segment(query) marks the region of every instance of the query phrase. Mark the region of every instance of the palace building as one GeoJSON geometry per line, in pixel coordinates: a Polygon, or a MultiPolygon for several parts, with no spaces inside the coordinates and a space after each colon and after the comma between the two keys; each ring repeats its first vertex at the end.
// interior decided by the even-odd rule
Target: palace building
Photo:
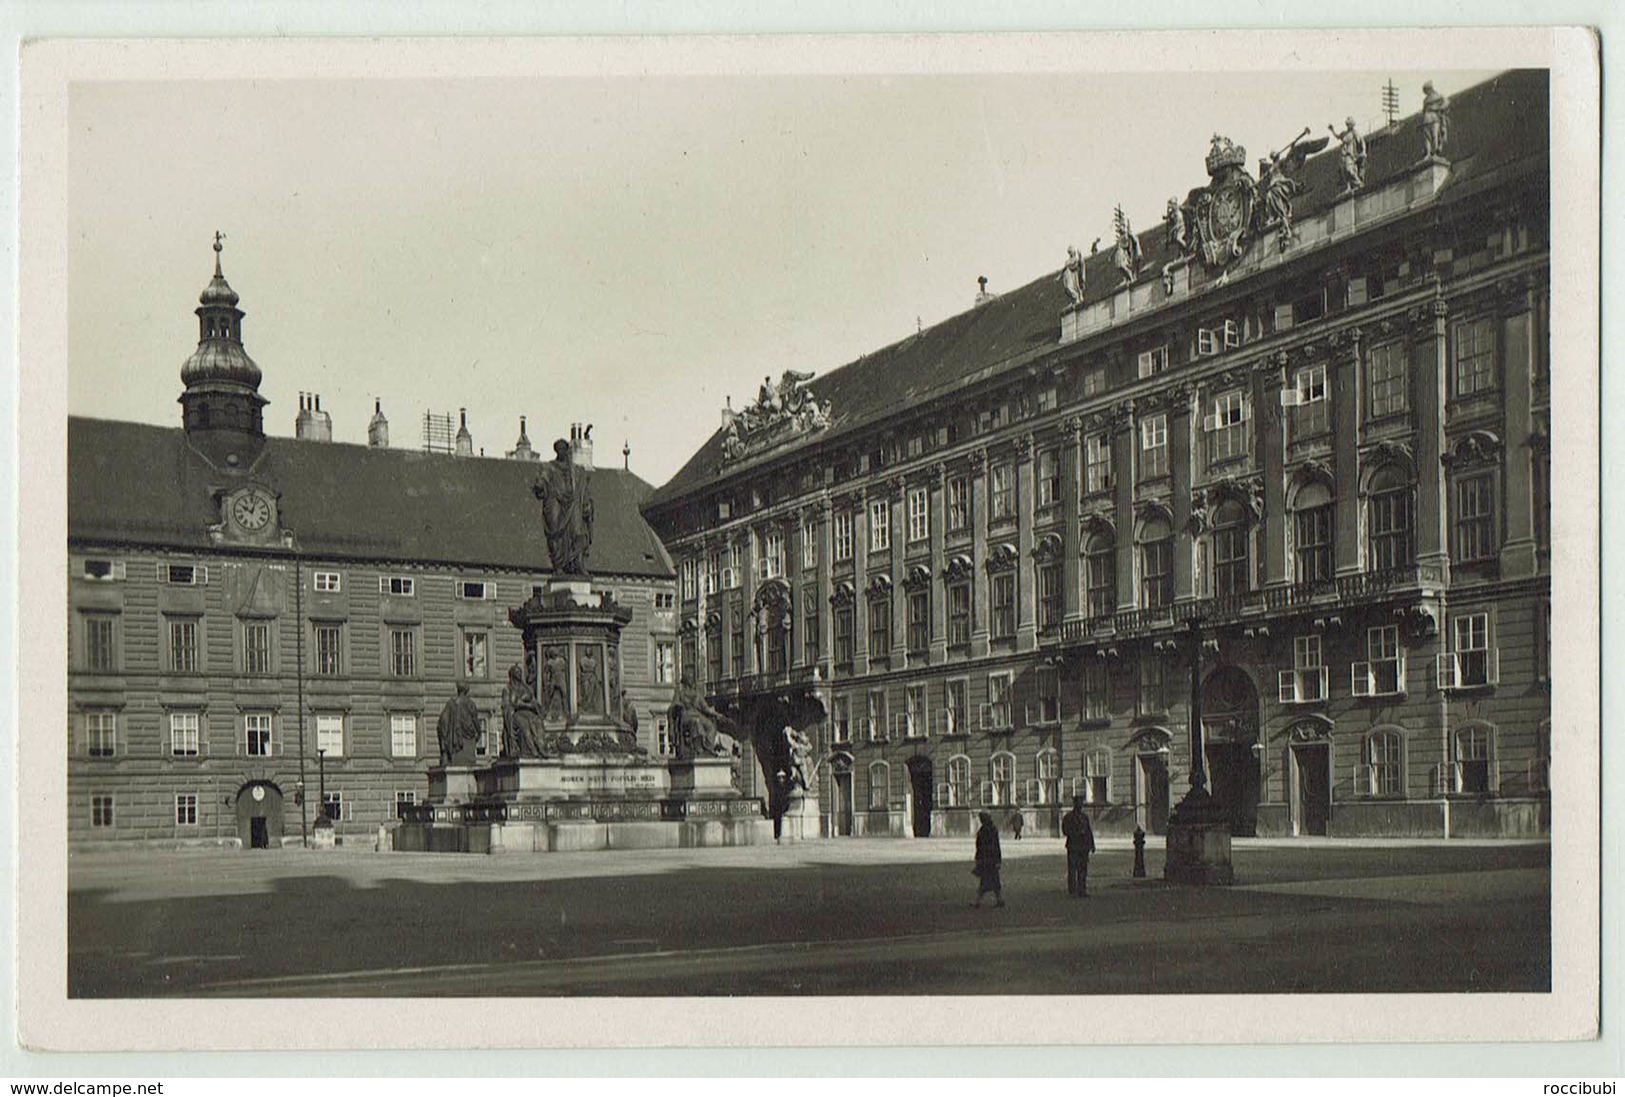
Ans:
{"type": "MultiPolygon", "coordinates": [[[[379,828],[426,794],[425,769],[438,761],[436,718],[459,684],[466,684],[485,719],[481,756],[500,751],[500,694],[509,667],[522,659],[521,633],[506,618],[550,573],[530,444],[521,431],[518,460],[475,458],[460,431],[453,454],[391,449],[381,409],[368,425],[369,446],[331,443],[331,421],[316,397],[302,397],[294,439],[265,436],[259,369],[243,349],[239,299],[220,272],[218,242],[215,275],[201,296],[199,346],[182,368],[181,428],[72,417],[68,430],[69,840],[75,848],[103,842],[239,842],[246,847],[295,842],[320,811],[333,819],[339,840],[374,842],[379,828]]],[[[621,647],[623,684],[639,717],[640,744],[653,753],[670,753],[666,719],[676,675],[674,573],[664,548],[638,512],[652,488],[629,471],[599,468],[590,477],[596,517],[589,563],[595,584],[633,614],[621,647]]],[[[591,465],[590,429],[572,429],[569,450],[578,464],[591,465]]]]}
{"type": "Polygon", "coordinates": [[[816,744],[811,782],[828,835],[968,835],[980,809],[1053,832],[1072,795],[1085,796],[1098,830],[1160,832],[1190,779],[1193,692],[1208,783],[1239,835],[1527,835],[1549,828],[1550,661],[1548,95],[1546,73],[1515,71],[1443,100],[1428,87],[1422,111],[1362,137],[1353,126],[1262,159],[1255,178],[1243,147],[1222,136],[1191,154],[1193,190],[1169,202],[1166,224],[1137,236],[1118,210],[1116,244],[1005,294],[979,293],[971,309],[818,377],[800,360],[737,413],[643,507],[676,563],[681,669],[758,744],[758,782],[782,765],[782,727],[797,728],[816,744]]]}

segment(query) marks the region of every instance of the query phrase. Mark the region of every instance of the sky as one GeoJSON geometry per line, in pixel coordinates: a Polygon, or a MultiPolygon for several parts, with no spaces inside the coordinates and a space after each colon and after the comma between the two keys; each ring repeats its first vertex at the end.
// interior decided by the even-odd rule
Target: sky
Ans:
{"type": "Polygon", "coordinates": [[[999,293],[1059,270],[1069,245],[1110,247],[1112,209],[1120,203],[1137,231],[1158,225],[1167,199],[1207,182],[1202,159],[1215,132],[1246,146],[1251,160],[1352,115],[1366,132],[1382,124],[1380,89],[1391,78],[1405,116],[1418,110],[1424,78],[1448,96],[1493,74],[1481,71],[1337,71],[887,75],[590,76],[472,79],[98,81],[72,85],[69,112],[69,412],[179,426],[179,367],[197,345],[196,299],[213,272],[213,232],[225,233],[224,273],[242,299],[244,346],[262,369],[268,433],[291,436],[300,392],[320,393],[338,442],[364,443],[375,397],[390,420],[393,446],[418,448],[424,411],[466,413],[476,447],[494,458],[514,446],[521,414],[542,453],[575,422],[591,423],[599,466],[622,463],[655,485],[669,479],[717,426],[725,398],[746,405],[763,377],[791,368],[823,373],[971,307],[980,275],[999,293]]]}

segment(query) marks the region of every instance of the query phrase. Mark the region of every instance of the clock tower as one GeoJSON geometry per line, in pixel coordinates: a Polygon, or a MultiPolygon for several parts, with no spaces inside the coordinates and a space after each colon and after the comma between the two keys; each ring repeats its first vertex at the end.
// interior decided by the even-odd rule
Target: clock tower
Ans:
{"type": "Polygon", "coordinates": [[[222,235],[216,232],[214,246],[216,261],[214,276],[200,296],[200,306],[195,310],[200,322],[200,340],[196,350],[183,365],[180,373],[185,389],[179,400],[183,407],[183,426],[192,444],[217,464],[244,468],[257,456],[264,442],[262,409],[268,401],[258,393],[262,372],[244,350],[241,335],[242,311],[237,306],[239,297],[224,278],[221,267],[222,235]]]}

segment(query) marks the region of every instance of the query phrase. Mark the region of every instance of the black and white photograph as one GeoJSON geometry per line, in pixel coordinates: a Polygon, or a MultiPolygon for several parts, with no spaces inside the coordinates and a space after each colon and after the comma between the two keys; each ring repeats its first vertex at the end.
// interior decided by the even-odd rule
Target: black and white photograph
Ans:
{"type": "Polygon", "coordinates": [[[56,999],[33,1014],[46,1043],[77,1048],[770,1042],[1139,1041],[1156,1012],[1211,995],[1212,1030],[1169,1029],[1152,1040],[1292,1039],[1579,1039],[1595,1033],[1598,987],[1596,60],[1583,33],[1511,30],[755,41],[37,43],[23,54],[24,85],[46,105],[23,167],[49,183],[24,214],[23,417],[56,472],[24,480],[57,514],[23,535],[66,575],[24,603],[24,630],[65,663],[25,684],[40,720],[23,734],[25,835],[58,852],[24,914],[23,970],[56,999]],[[758,999],[809,1027],[771,1034],[758,999]]]}

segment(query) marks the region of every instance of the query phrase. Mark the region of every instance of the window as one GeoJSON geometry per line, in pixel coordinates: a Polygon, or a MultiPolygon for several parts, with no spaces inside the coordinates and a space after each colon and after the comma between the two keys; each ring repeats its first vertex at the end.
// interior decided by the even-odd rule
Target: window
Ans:
{"type": "Polygon", "coordinates": [[[1403,694],[1405,684],[1405,670],[1404,653],[1399,643],[1397,626],[1379,626],[1367,629],[1367,661],[1353,664],[1351,670],[1352,692],[1354,696],[1385,696],[1403,694]]]}
{"type": "Polygon", "coordinates": [[[867,709],[866,738],[872,742],[885,739],[886,723],[886,696],[884,690],[874,690],[867,694],[867,709]]]}
{"type": "Polygon", "coordinates": [[[87,559],[83,561],[82,574],[84,578],[102,581],[110,581],[121,580],[125,578],[125,562],[121,560],[97,559],[87,559]]]}
{"type": "Polygon", "coordinates": [[[112,828],[114,824],[114,797],[110,795],[93,795],[91,799],[91,824],[93,828],[112,828]]]}
{"type": "Polygon", "coordinates": [[[788,634],[786,628],[773,624],[765,629],[765,657],[766,665],[762,669],[771,674],[783,674],[787,668],[787,658],[786,647],[788,634]]]}
{"type": "Polygon", "coordinates": [[[1016,628],[1016,587],[1014,572],[1002,572],[990,576],[991,600],[990,612],[991,618],[991,633],[993,640],[1014,638],[1016,628]]]}
{"type": "Polygon", "coordinates": [[[743,673],[744,663],[745,639],[743,613],[736,607],[729,610],[730,633],[729,658],[729,675],[738,679],[743,673]]]}
{"type": "Polygon", "coordinates": [[[245,753],[250,756],[266,757],[273,755],[274,747],[272,733],[272,716],[268,713],[250,713],[244,715],[245,745],[245,753]]]}
{"type": "Polygon", "coordinates": [[[1550,474],[1551,463],[1549,450],[1542,446],[1536,446],[1531,455],[1531,498],[1533,526],[1537,547],[1541,552],[1549,552],[1551,545],[1550,505],[1551,501],[1550,474]]]}
{"type": "Polygon", "coordinates": [[[1171,529],[1166,520],[1158,518],[1147,522],[1142,530],[1141,558],[1142,608],[1153,609],[1171,606],[1173,599],[1173,539],[1171,529]]]}
{"type": "Polygon", "coordinates": [[[271,673],[271,628],[269,623],[261,621],[245,621],[242,625],[243,644],[242,651],[242,670],[245,675],[262,675],[271,673]]]}
{"type": "Polygon", "coordinates": [[[1399,731],[1386,730],[1374,732],[1367,737],[1365,747],[1366,769],[1365,792],[1372,796],[1400,796],[1404,794],[1404,776],[1402,764],[1402,743],[1399,731]]]}
{"type": "Polygon", "coordinates": [[[834,514],[834,555],[836,560],[850,560],[853,556],[853,514],[849,511],[841,511],[834,514]]]}
{"type": "Polygon", "coordinates": [[[1325,363],[1318,363],[1299,370],[1295,376],[1293,386],[1282,391],[1282,404],[1294,408],[1291,425],[1293,439],[1300,439],[1322,435],[1330,431],[1329,404],[1325,363]]]}
{"type": "Polygon", "coordinates": [[[947,485],[949,507],[948,514],[948,527],[950,531],[962,531],[970,527],[969,481],[961,475],[949,478],[947,485]]]}
{"type": "Polygon", "coordinates": [[[965,755],[956,755],[949,759],[947,770],[946,797],[948,807],[961,807],[968,806],[970,802],[970,760],[965,755]]]}
{"type": "Polygon", "coordinates": [[[1014,803],[1015,757],[1006,751],[992,755],[989,762],[990,779],[986,803],[992,805],[1010,805],[1014,803]]]}
{"type": "Polygon", "coordinates": [[[889,764],[883,761],[875,761],[868,768],[870,791],[869,806],[871,810],[884,810],[888,807],[889,784],[889,764]]]}
{"type": "Polygon", "coordinates": [[[1142,658],[1139,664],[1139,686],[1138,711],[1141,716],[1161,715],[1167,713],[1168,708],[1165,684],[1165,669],[1161,658],[1155,655],[1149,655],[1142,658]]]}
{"type": "Polygon", "coordinates": [[[964,581],[950,583],[947,588],[948,614],[948,641],[951,646],[961,647],[969,644],[972,630],[972,603],[970,582],[964,581]]]}
{"type": "Polygon", "coordinates": [[[394,794],[395,818],[401,818],[404,809],[415,807],[417,803],[417,794],[415,790],[396,790],[394,794]]]}
{"type": "Polygon", "coordinates": [[[1373,479],[1368,509],[1369,514],[1370,563],[1373,570],[1381,571],[1409,566],[1415,557],[1412,524],[1412,488],[1392,465],[1379,471],[1373,479]]]}
{"type": "Polygon", "coordinates": [[[1215,463],[1242,458],[1247,455],[1249,442],[1248,425],[1251,417],[1249,403],[1243,390],[1234,390],[1217,395],[1213,400],[1212,411],[1204,420],[1204,428],[1209,438],[1209,463],[1215,463]]]}
{"type": "Polygon", "coordinates": [[[744,570],[744,545],[742,540],[735,540],[729,544],[728,549],[729,564],[724,573],[724,586],[728,589],[738,589],[743,582],[744,570]]]}
{"type": "Polygon", "coordinates": [[[320,713],[315,716],[316,730],[316,743],[318,752],[327,757],[342,757],[344,753],[344,718],[343,714],[320,713]]]}
{"type": "Polygon", "coordinates": [[[800,539],[802,563],[803,569],[811,569],[816,567],[817,553],[817,524],[809,519],[802,522],[800,528],[800,539]]]}
{"type": "Polygon", "coordinates": [[[200,753],[200,718],[197,712],[177,712],[169,714],[171,753],[172,757],[198,757],[200,753]]]}
{"type": "Polygon", "coordinates": [[[1283,703],[1302,703],[1326,700],[1328,693],[1328,669],[1323,663],[1321,638],[1318,634],[1294,638],[1294,670],[1279,672],[1279,700],[1283,703]]]}
{"type": "Polygon", "coordinates": [[[117,714],[111,711],[92,711],[85,714],[86,741],[88,756],[94,758],[114,757],[116,753],[117,735],[117,714]]]}
{"type": "Polygon", "coordinates": [[[1000,464],[992,467],[990,471],[990,519],[995,522],[1013,519],[1015,515],[1015,506],[1012,469],[1008,464],[1000,464]]]}
{"type": "Polygon", "coordinates": [[[873,598],[868,601],[869,635],[869,651],[872,656],[884,656],[889,652],[891,645],[891,604],[889,596],[873,598]]]}
{"type": "Polygon", "coordinates": [[[415,632],[412,628],[391,628],[389,632],[391,659],[391,673],[397,677],[411,677],[417,674],[415,632]]]}
{"type": "Polygon", "coordinates": [[[1491,472],[1458,479],[1455,484],[1456,516],[1456,561],[1463,563],[1491,560],[1497,553],[1495,531],[1495,512],[1493,494],[1494,480],[1491,472]]]}
{"type": "Polygon", "coordinates": [[[696,559],[690,558],[682,561],[681,568],[681,587],[682,595],[685,600],[692,600],[698,597],[698,565],[696,559]]]}
{"type": "Polygon", "coordinates": [[[418,718],[416,714],[407,714],[395,713],[390,715],[390,734],[391,756],[397,758],[415,758],[418,754],[418,718]]]}
{"type": "Polygon", "coordinates": [[[341,624],[318,624],[314,626],[315,640],[315,673],[319,676],[336,676],[341,674],[341,624]]]}
{"type": "Polygon", "coordinates": [[[721,551],[713,551],[706,557],[706,569],[704,579],[704,590],[707,595],[716,595],[722,588],[721,577],[723,569],[723,555],[721,551]]]}
{"type": "Polygon", "coordinates": [[[854,609],[851,603],[835,606],[833,613],[833,641],[835,662],[842,664],[850,664],[853,660],[854,638],[854,609]]]}
{"type": "Polygon", "coordinates": [[[1107,387],[1106,371],[1104,367],[1095,367],[1084,372],[1082,380],[1082,394],[1085,399],[1103,394],[1107,387]]]}
{"type": "Polygon", "coordinates": [[[1103,747],[1084,754],[1083,763],[1083,789],[1082,793],[1089,804],[1104,804],[1109,803],[1112,761],[1110,751],[1103,747]]]}
{"type": "Polygon", "coordinates": [[[930,628],[930,592],[926,590],[915,590],[908,593],[907,645],[910,653],[922,653],[928,649],[930,628]]]}
{"type": "Polygon", "coordinates": [[[1089,435],[1085,443],[1085,491],[1092,494],[1110,491],[1112,484],[1112,458],[1110,440],[1106,434],[1089,435]]]}
{"type": "Polygon", "coordinates": [[[349,806],[345,801],[342,791],[333,790],[322,793],[322,816],[333,822],[343,821],[351,817],[348,811],[349,806]]]}
{"type": "Polygon", "coordinates": [[[207,567],[185,564],[160,565],[160,579],[171,585],[204,585],[207,581],[207,567]]]}
{"type": "Polygon", "coordinates": [[[1240,504],[1232,502],[1221,506],[1214,516],[1215,526],[1213,534],[1214,594],[1218,596],[1237,596],[1250,591],[1252,585],[1250,551],[1251,531],[1246,521],[1245,511],[1240,504]]]}
{"type": "Polygon", "coordinates": [[[1088,720],[1105,720],[1111,716],[1111,683],[1106,663],[1100,659],[1086,659],[1082,664],[1081,682],[1083,697],[1083,717],[1088,720]]]}
{"type": "Polygon", "coordinates": [[[1059,503],[1061,498],[1061,482],[1060,453],[1055,450],[1044,450],[1037,455],[1037,499],[1039,507],[1048,507],[1059,503]]]}
{"type": "Polygon", "coordinates": [[[462,652],[461,669],[463,677],[473,679],[484,679],[488,677],[488,651],[489,641],[488,634],[484,631],[464,630],[462,634],[462,652]]]}
{"type": "Polygon", "coordinates": [[[1454,329],[1454,393],[1456,397],[1465,397],[1497,388],[1494,321],[1490,317],[1459,322],[1454,329]]]}
{"type": "Polygon", "coordinates": [[[776,578],[782,576],[784,572],[785,551],[783,531],[773,527],[760,535],[759,543],[758,576],[762,579],[776,578]]]}
{"type": "Polygon", "coordinates": [[[496,595],[495,584],[484,581],[465,581],[456,582],[456,594],[459,599],[472,600],[486,600],[495,599],[496,595]]]}
{"type": "Polygon", "coordinates": [[[1060,760],[1058,752],[1051,748],[1040,751],[1035,758],[1035,802],[1040,805],[1052,805],[1059,804],[1061,800],[1060,787],[1060,760]]]}
{"type": "Polygon", "coordinates": [[[1166,415],[1159,413],[1140,420],[1141,454],[1140,475],[1141,481],[1168,475],[1169,469],[1166,415]]]}
{"type": "Polygon", "coordinates": [[[1407,376],[1405,348],[1402,342],[1391,342],[1372,348],[1368,357],[1368,372],[1369,410],[1372,420],[1402,413],[1408,409],[1407,376]]]}
{"type": "Polygon", "coordinates": [[[86,614],[83,618],[85,634],[85,665],[87,670],[94,672],[114,672],[117,668],[117,651],[115,639],[115,616],[110,614],[86,614]]]}
{"type": "Polygon", "coordinates": [[[672,685],[676,683],[676,646],[673,640],[657,640],[655,644],[654,675],[655,683],[661,685],[672,685]]]}
{"type": "Polygon", "coordinates": [[[1058,561],[1050,560],[1038,564],[1035,570],[1038,604],[1038,626],[1041,631],[1051,631],[1060,627],[1064,609],[1063,603],[1060,565],[1058,561]]]}
{"type": "Polygon", "coordinates": [[[910,543],[926,541],[929,537],[929,496],[927,487],[916,487],[909,490],[907,498],[907,536],[910,543]]]}
{"type": "Polygon", "coordinates": [[[1328,490],[1322,485],[1313,483],[1299,491],[1295,515],[1296,581],[1300,583],[1329,583],[1334,577],[1333,540],[1333,507],[1328,490]]]}
{"type": "Polygon", "coordinates": [[[883,551],[889,549],[891,543],[890,512],[891,508],[888,500],[880,499],[869,502],[869,547],[871,552],[883,551]]]}
{"type": "Polygon", "coordinates": [[[177,793],[175,797],[175,822],[177,826],[196,826],[198,822],[198,795],[194,793],[177,793]]]}
{"type": "Polygon", "coordinates": [[[1137,377],[1143,379],[1165,371],[1169,365],[1169,356],[1168,347],[1164,345],[1139,353],[1137,359],[1137,377]]]}
{"type": "Polygon", "coordinates": [[[990,675],[988,679],[988,694],[989,700],[982,713],[982,722],[983,730],[1006,730],[1013,727],[1012,697],[1013,689],[1013,678],[1009,673],[990,675]]]}
{"type": "Polygon", "coordinates": [[[928,719],[926,695],[926,686],[922,683],[908,685],[905,690],[905,710],[901,717],[901,732],[906,739],[927,736],[928,726],[928,719]]]}
{"type": "Polygon", "coordinates": [[[664,710],[654,714],[656,753],[661,756],[673,756],[676,752],[676,743],[670,727],[669,716],[664,710]]]}
{"type": "Polygon", "coordinates": [[[1496,790],[1493,732],[1489,727],[1478,725],[1457,730],[1453,739],[1454,759],[1457,781],[1456,791],[1466,794],[1488,794],[1496,790]]]}
{"type": "Polygon", "coordinates": [[[1440,689],[1481,687],[1495,684],[1498,677],[1498,651],[1489,645],[1488,615],[1483,613],[1461,615],[1454,619],[1451,636],[1452,650],[1437,655],[1437,674],[1440,689]]]}
{"type": "Polygon", "coordinates": [[[198,671],[198,622],[194,619],[169,619],[170,658],[169,670],[179,673],[190,673],[198,671]]]}
{"type": "Polygon", "coordinates": [[[410,577],[394,576],[379,576],[379,589],[381,594],[410,597],[415,595],[415,586],[414,579],[410,577]]]}
{"type": "Polygon", "coordinates": [[[802,619],[803,633],[803,663],[814,663],[819,659],[821,638],[818,595],[815,587],[804,590],[802,619]]]}
{"type": "Polygon", "coordinates": [[[1036,697],[1035,710],[1029,718],[1030,723],[1049,725],[1059,723],[1062,717],[1059,670],[1052,666],[1041,666],[1036,669],[1034,677],[1034,689],[1036,697]]]}
{"type": "Polygon", "coordinates": [[[838,743],[850,743],[851,739],[850,707],[850,696],[840,695],[833,698],[832,720],[833,742],[838,743]]]}
{"type": "MultiPolygon", "coordinates": [[[[706,665],[707,681],[714,683],[722,678],[722,660],[723,650],[720,623],[713,627],[708,626],[705,634],[706,650],[706,665]]],[[[685,644],[689,641],[685,637],[685,644]]]]}
{"type": "Polygon", "coordinates": [[[962,734],[969,730],[968,711],[968,679],[948,679],[944,684],[942,727],[944,735],[962,734]]]}
{"type": "Polygon", "coordinates": [[[1117,603],[1115,537],[1103,530],[1093,534],[1087,543],[1085,551],[1085,580],[1087,595],[1087,613],[1092,618],[1110,616],[1115,612],[1117,603]]]}
{"type": "Polygon", "coordinates": [[[675,594],[671,591],[655,591],[652,598],[653,609],[657,612],[669,613],[675,609],[675,594]]]}

